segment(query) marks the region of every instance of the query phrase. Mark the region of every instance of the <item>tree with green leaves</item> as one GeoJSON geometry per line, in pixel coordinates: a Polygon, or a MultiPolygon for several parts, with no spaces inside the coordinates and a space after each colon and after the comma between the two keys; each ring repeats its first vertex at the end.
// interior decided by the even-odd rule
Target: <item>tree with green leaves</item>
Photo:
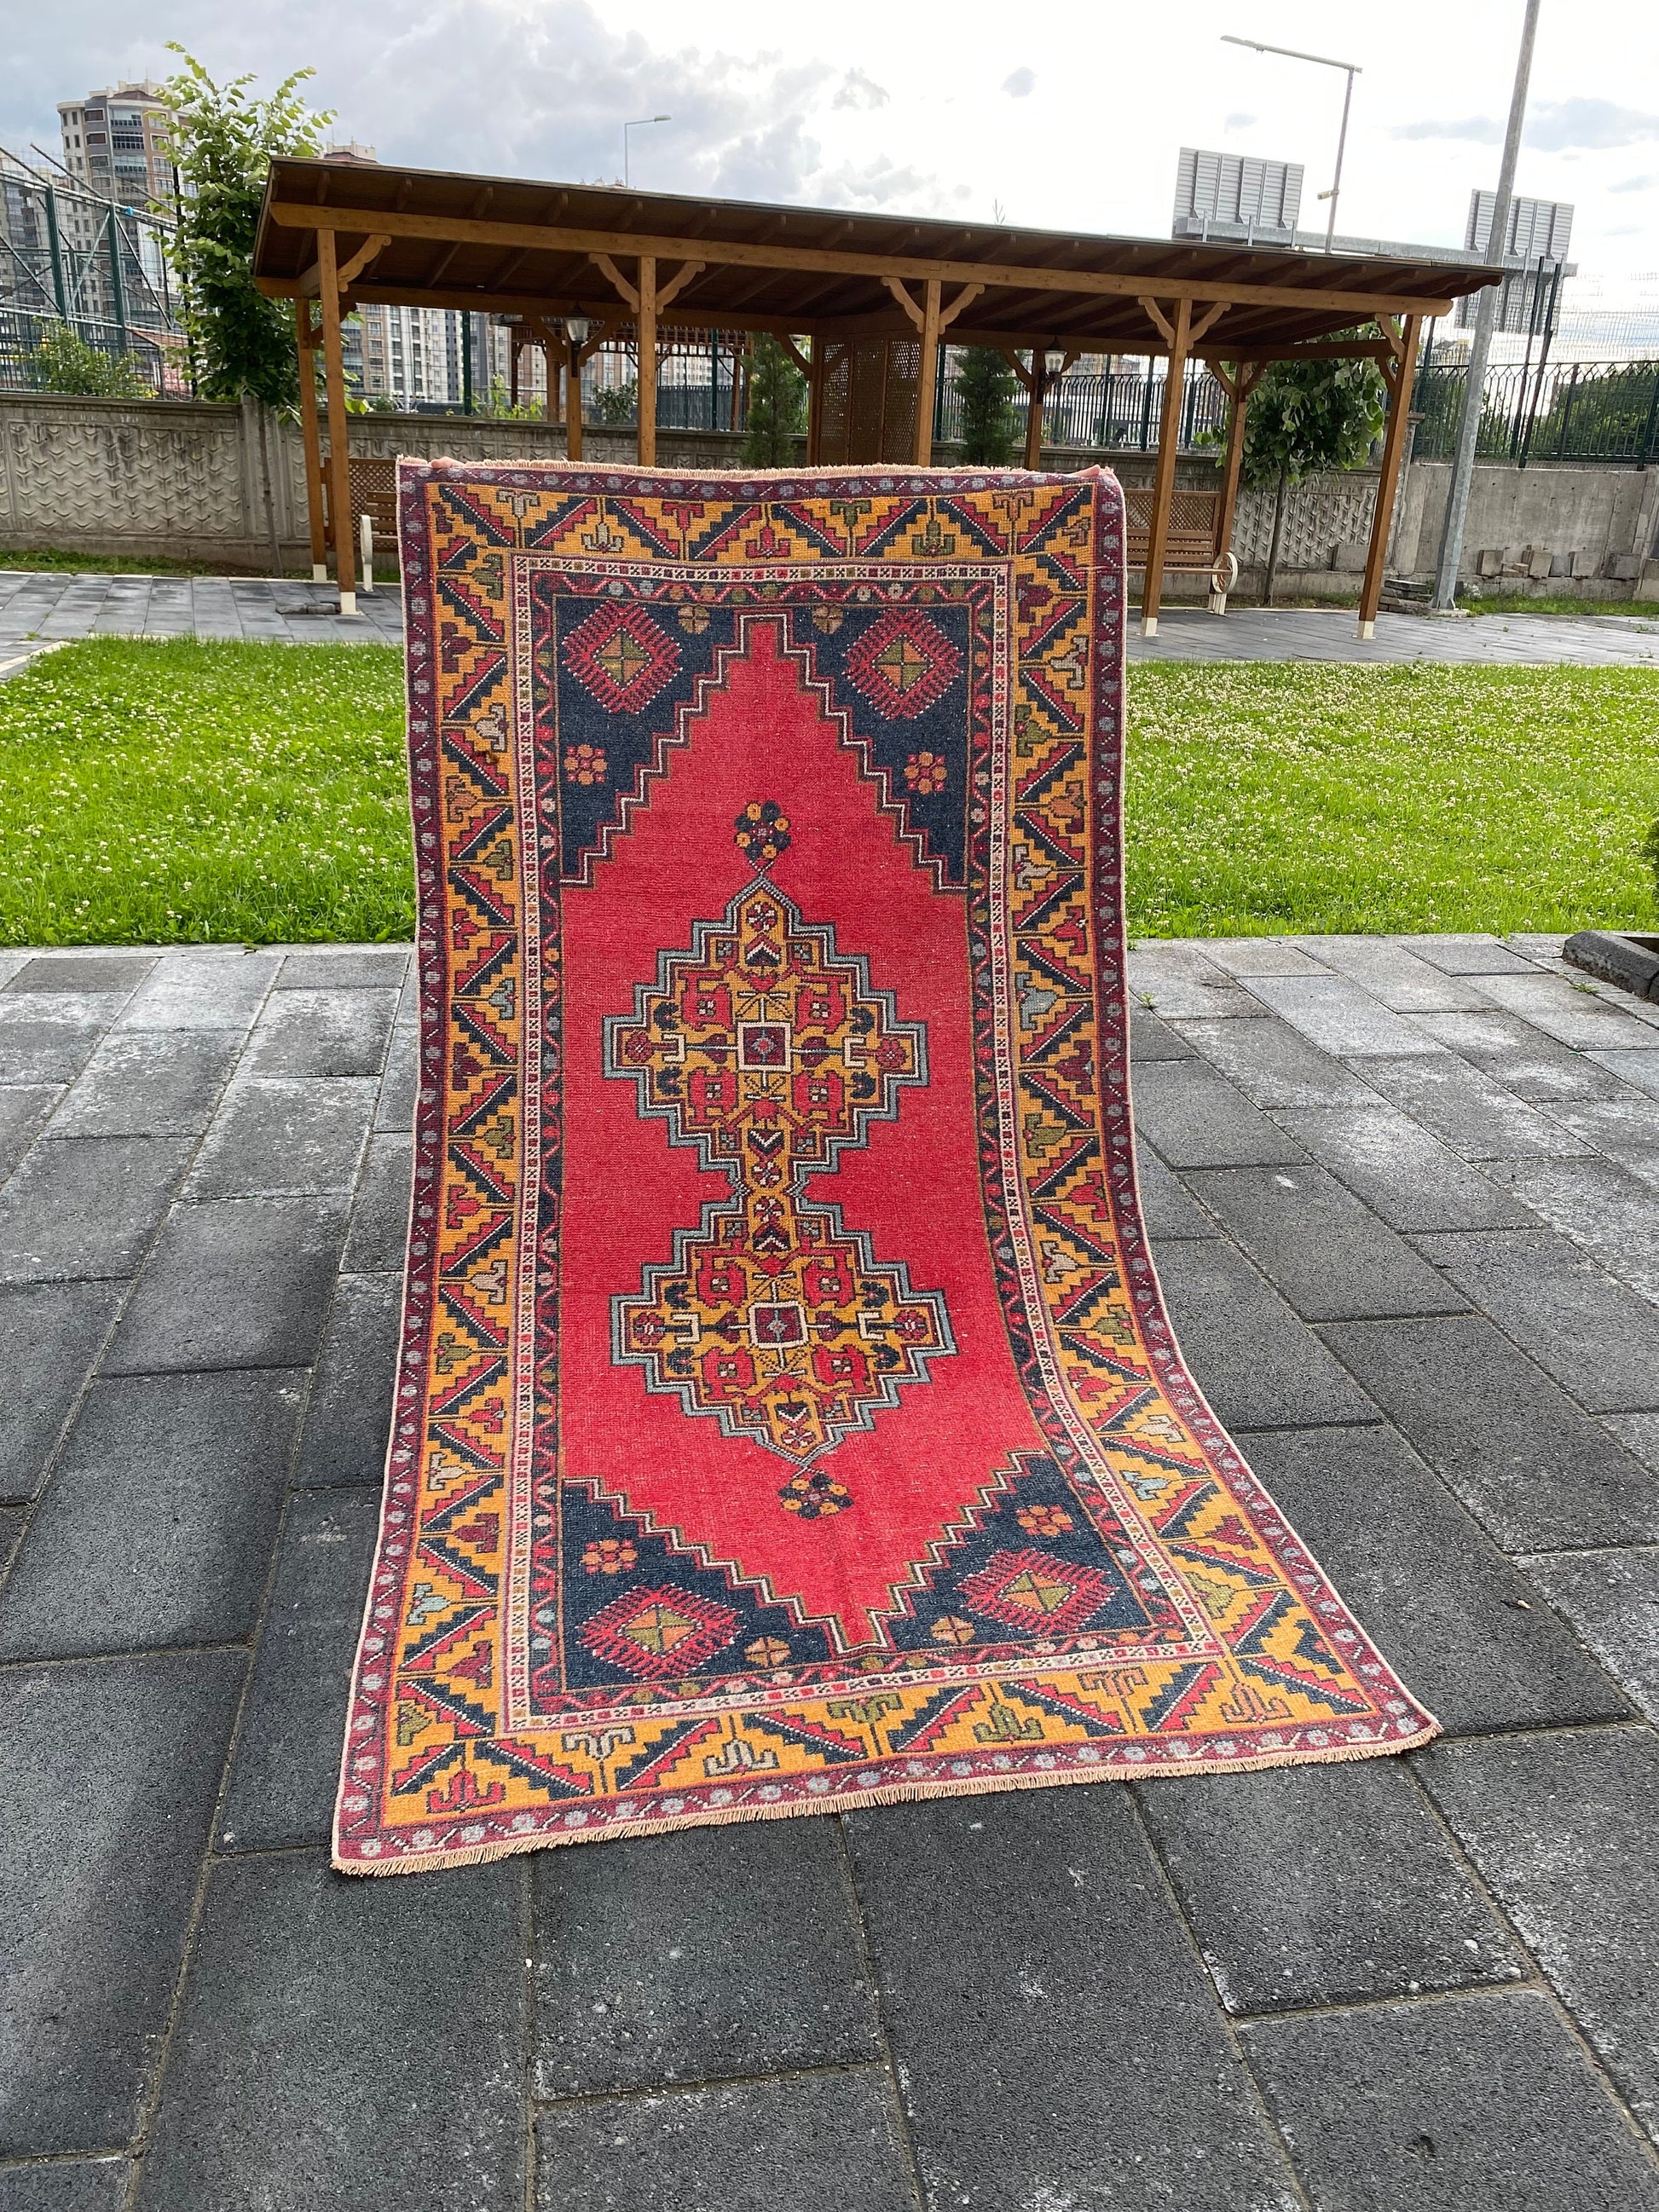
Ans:
{"type": "Polygon", "coordinates": [[[43,392],[134,398],[154,397],[151,386],[129,356],[109,354],[87,342],[68,324],[52,323],[43,325],[40,342],[29,356],[29,371],[33,388],[43,392]]]}
{"type": "Polygon", "coordinates": [[[173,136],[182,191],[173,258],[180,277],[185,328],[191,342],[198,393],[211,401],[251,401],[257,405],[266,515],[276,570],[281,571],[270,457],[268,414],[295,410],[299,396],[298,349],[290,305],[257,290],[252,264],[258,220],[270,163],[275,156],[317,155],[332,113],[309,111],[298,89],[313,71],[294,71],[263,101],[250,95],[251,75],[216,84],[199,62],[174,43],[185,65],[163,88],[176,119],[173,136]]]}
{"type": "Polygon", "coordinates": [[[796,461],[796,444],[805,416],[806,381],[789,353],[775,337],[764,332],[755,344],[749,384],[747,416],[743,456],[747,465],[763,468],[787,468],[796,461]]]}
{"type": "Polygon", "coordinates": [[[1384,386],[1376,364],[1369,359],[1326,358],[1273,363],[1255,389],[1246,420],[1241,474],[1247,486],[1274,486],[1274,507],[1262,603],[1271,606],[1279,562],[1286,496],[1289,488],[1310,475],[1363,465],[1382,425],[1384,386]]]}
{"type": "Polygon", "coordinates": [[[1013,405],[1015,376],[1006,358],[994,349],[969,346],[957,355],[955,379],[962,414],[961,455],[964,462],[988,465],[1003,465],[1013,459],[1017,424],[1013,405]]]}

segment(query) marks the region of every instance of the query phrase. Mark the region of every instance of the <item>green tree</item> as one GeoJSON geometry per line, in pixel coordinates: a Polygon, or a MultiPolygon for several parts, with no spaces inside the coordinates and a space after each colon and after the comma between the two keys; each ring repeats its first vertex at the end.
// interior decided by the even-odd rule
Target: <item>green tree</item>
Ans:
{"type": "Polygon", "coordinates": [[[163,88],[177,117],[173,143],[183,189],[174,258],[185,293],[186,321],[195,346],[198,388],[207,398],[235,401],[247,394],[272,408],[292,409],[298,399],[297,353],[291,307],[258,291],[252,261],[270,161],[278,155],[315,155],[332,112],[312,113],[297,90],[313,71],[295,70],[264,101],[249,96],[250,75],[217,85],[193,57],[174,43],[168,49],[183,56],[184,67],[163,88]]]}
{"type": "Polygon", "coordinates": [[[608,427],[623,427],[634,422],[637,411],[638,396],[637,379],[630,376],[619,385],[595,385],[591,391],[592,414],[596,422],[608,427]]]}
{"type": "Polygon", "coordinates": [[[743,457],[746,465],[762,468],[787,468],[796,462],[796,440],[804,423],[807,384],[792,357],[777,338],[769,333],[760,335],[752,357],[743,457]]]}
{"type": "Polygon", "coordinates": [[[46,392],[125,398],[152,398],[152,386],[128,356],[108,354],[88,343],[70,325],[55,322],[44,327],[40,342],[29,356],[29,371],[34,389],[46,392]]]}
{"type": "Polygon", "coordinates": [[[1267,369],[1252,396],[1246,421],[1242,471],[1245,484],[1254,487],[1273,484],[1276,494],[1262,603],[1272,605],[1288,488],[1313,474],[1358,466],[1364,462],[1382,425],[1384,386],[1379,369],[1371,360],[1328,358],[1275,362],[1267,369]]]}
{"type": "Polygon", "coordinates": [[[1001,354],[987,347],[969,347],[957,355],[955,380],[962,412],[962,457],[965,462],[991,465],[1005,465],[1012,459],[1015,448],[1014,374],[1001,354]]]}

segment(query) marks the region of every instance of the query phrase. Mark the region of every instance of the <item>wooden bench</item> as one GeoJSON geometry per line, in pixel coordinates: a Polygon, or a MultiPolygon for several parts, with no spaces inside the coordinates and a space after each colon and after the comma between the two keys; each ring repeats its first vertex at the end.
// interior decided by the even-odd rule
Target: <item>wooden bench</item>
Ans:
{"type": "MultiPolygon", "coordinates": [[[[1216,544],[1221,499],[1219,491],[1176,489],[1172,493],[1169,528],[1164,555],[1164,570],[1208,574],[1213,593],[1224,598],[1237,581],[1237,566],[1230,550],[1216,544]]],[[[1125,488],[1127,530],[1126,562],[1129,568],[1146,568],[1154,495],[1152,487],[1125,488]]]]}

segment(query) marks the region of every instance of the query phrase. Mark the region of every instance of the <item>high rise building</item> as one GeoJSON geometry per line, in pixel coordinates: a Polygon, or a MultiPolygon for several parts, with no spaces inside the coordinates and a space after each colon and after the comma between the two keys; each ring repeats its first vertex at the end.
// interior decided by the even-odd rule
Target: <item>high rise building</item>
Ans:
{"type": "Polygon", "coordinates": [[[159,86],[149,80],[90,93],[82,100],[59,103],[64,166],[91,195],[124,205],[171,214],[174,203],[172,137],[175,118],[159,86]]]}

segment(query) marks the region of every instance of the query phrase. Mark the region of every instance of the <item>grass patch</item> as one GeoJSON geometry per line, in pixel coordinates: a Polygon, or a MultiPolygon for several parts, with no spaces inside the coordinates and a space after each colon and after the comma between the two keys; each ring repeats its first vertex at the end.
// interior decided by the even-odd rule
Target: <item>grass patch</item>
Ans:
{"type": "MultiPolygon", "coordinates": [[[[47,573],[204,576],[207,575],[270,576],[270,568],[246,568],[221,559],[178,560],[150,556],[133,556],[46,549],[15,550],[0,549],[0,569],[47,573]]],[[[284,571],[286,580],[309,579],[309,567],[284,571]]]]}
{"type": "MultiPolygon", "coordinates": [[[[1138,935],[1652,927],[1655,885],[1641,848],[1659,811],[1659,671],[1167,662],[1132,671],[1128,792],[1129,927],[1138,935]]],[[[403,939],[414,932],[399,653],[395,648],[104,640],[66,647],[0,684],[0,944],[403,939]]]]}
{"type": "Polygon", "coordinates": [[[1470,616],[1534,614],[1555,616],[1614,617],[1640,619],[1648,617],[1659,621],[1659,605],[1630,599],[1583,599],[1564,594],[1534,595],[1516,594],[1470,595],[1459,597],[1459,608],[1470,616]]]}
{"type": "Polygon", "coordinates": [[[396,648],[102,639],[70,645],[0,684],[0,944],[373,940],[413,937],[413,901],[403,732],[402,655],[396,648]]]}
{"type": "Polygon", "coordinates": [[[1127,807],[1130,928],[1143,935],[1540,930],[1651,926],[1656,894],[1641,847],[1659,810],[1659,672],[1608,668],[1169,663],[1132,670],[1127,807]]]}

